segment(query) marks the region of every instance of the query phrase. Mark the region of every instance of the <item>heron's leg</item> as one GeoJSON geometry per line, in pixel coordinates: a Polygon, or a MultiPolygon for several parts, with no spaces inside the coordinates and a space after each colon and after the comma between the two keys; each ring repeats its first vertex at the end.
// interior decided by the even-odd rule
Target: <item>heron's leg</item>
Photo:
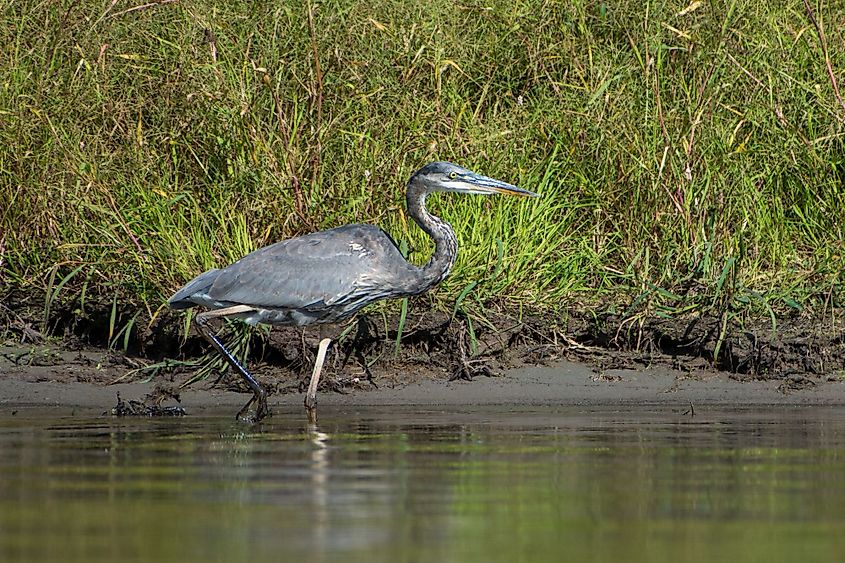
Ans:
{"type": "Polygon", "coordinates": [[[254,377],[248,371],[226,348],[220,340],[210,329],[209,323],[210,319],[252,311],[251,307],[240,305],[221,309],[202,312],[195,317],[195,323],[200,333],[227,361],[241,376],[247,385],[253,392],[253,396],[241,410],[235,415],[239,419],[245,419],[244,415],[253,403],[257,402],[256,412],[253,421],[257,422],[271,414],[267,405],[267,393],[254,377]]]}
{"type": "Polygon", "coordinates": [[[314,367],[305,399],[305,407],[309,414],[309,417],[313,416],[313,412],[316,407],[316,397],[317,389],[326,354],[328,347],[331,342],[331,338],[323,338],[320,342],[314,367]]]}

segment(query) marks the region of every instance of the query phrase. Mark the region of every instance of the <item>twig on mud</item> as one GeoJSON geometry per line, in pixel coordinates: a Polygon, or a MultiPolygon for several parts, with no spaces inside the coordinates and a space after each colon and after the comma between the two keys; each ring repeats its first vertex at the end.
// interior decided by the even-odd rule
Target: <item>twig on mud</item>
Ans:
{"type": "Polygon", "coordinates": [[[120,392],[117,392],[117,404],[109,411],[111,415],[120,417],[131,416],[186,416],[186,412],[181,406],[161,406],[161,402],[166,399],[174,399],[180,403],[180,398],[178,394],[169,389],[161,387],[156,387],[152,393],[146,395],[143,401],[131,399],[125,402],[120,396],[120,392]]]}
{"type": "Polygon", "coordinates": [[[472,381],[475,376],[482,375],[488,377],[493,377],[493,370],[487,365],[483,359],[473,359],[461,358],[461,362],[449,378],[449,381],[463,380],[472,381]]]}
{"type": "Polygon", "coordinates": [[[564,342],[571,348],[588,352],[595,352],[599,350],[599,348],[592,346],[588,346],[580,343],[564,334],[556,334],[554,338],[560,338],[564,342]]]}
{"type": "Polygon", "coordinates": [[[491,378],[494,374],[483,358],[471,358],[466,349],[466,343],[467,329],[465,323],[461,323],[455,341],[459,358],[459,364],[450,377],[448,381],[454,381],[460,379],[471,381],[476,375],[483,375],[491,378]]]}

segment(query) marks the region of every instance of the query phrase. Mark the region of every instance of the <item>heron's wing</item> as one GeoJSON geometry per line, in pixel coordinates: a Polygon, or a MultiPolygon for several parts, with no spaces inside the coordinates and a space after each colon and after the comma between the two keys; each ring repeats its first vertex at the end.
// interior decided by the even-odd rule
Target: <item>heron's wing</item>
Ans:
{"type": "Polygon", "coordinates": [[[189,282],[169,298],[168,302],[170,307],[176,309],[184,309],[194,307],[197,303],[191,298],[198,294],[206,293],[216,278],[219,270],[215,269],[211,269],[201,274],[189,282]]]}
{"type": "Polygon", "coordinates": [[[217,301],[277,309],[317,309],[348,301],[350,297],[369,291],[377,299],[401,278],[413,275],[413,267],[406,262],[390,238],[379,228],[368,225],[350,225],[343,227],[286,240],[257,250],[219,272],[209,291],[209,296],[217,301]]]}

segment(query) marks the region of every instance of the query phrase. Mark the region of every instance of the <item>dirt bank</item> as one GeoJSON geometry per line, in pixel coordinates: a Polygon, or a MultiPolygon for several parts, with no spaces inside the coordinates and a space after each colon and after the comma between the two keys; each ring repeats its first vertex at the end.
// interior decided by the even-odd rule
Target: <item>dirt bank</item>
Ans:
{"type": "MultiPolygon", "coordinates": [[[[272,393],[271,404],[299,404],[320,335],[335,338],[320,389],[320,404],[612,404],[624,402],[681,405],[685,403],[778,404],[842,402],[839,382],[845,379],[845,335],[839,315],[820,322],[797,316],[780,320],[775,331],[771,323],[723,323],[719,318],[633,319],[606,314],[571,314],[564,320],[541,315],[516,317],[490,311],[484,319],[430,312],[410,314],[401,335],[401,346],[396,347],[399,320],[362,314],[352,325],[302,331],[288,328],[243,333],[238,322],[221,332],[227,342],[249,343],[248,366],[272,393]]],[[[156,383],[182,395],[184,405],[235,407],[245,401],[240,382],[223,370],[209,368],[204,379],[188,386],[209,346],[194,333],[185,341],[179,331],[183,325],[176,316],[164,314],[155,324],[134,323],[125,353],[107,352],[101,326],[61,314],[52,330],[64,337],[45,339],[20,314],[6,328],[6,346],[0,346],[0,404],[77,406],[105,410],[115,405],[117,390],[126,398],[141,398],[156,383]],[[168,358],[182,361],[163,369],[154,367],[168,358]]]]}
{"type": "MultiPolygon", "coordinates": [[[[837,379],[813,381],[802,379],[740,381],[723,373],[704,370],[692,372],[658,366],[650,368],[597,370],[585,364],[562,360],[545,367],[528,367],[506,370],[499,376],[450,381],[443,376],[401,374],[394,379],[379,379],[377,388],[371,384],[350,386],[342,393],[325,390],[319,395],[319,406],[324,408],[377,405],[386,406],[423,406],[453,408],[490,405],[533,406],[563,405],[604,406],[654,406],[682,413],[711,406],[782,405],[845,405],[845,382],[837,379]]],[[[102,351],[45,353],[27,366],[9,366],[7,358],[2,365],[3,374],[0,378],[0,409],[13,411],[29,407],[69,408],[95,414],[106,412],[116,404],[118,392],[124,398],[142,399],[162,381],[107,384],[126,371],[102,351]]],[[[177,390],[178,380],[174,379],[169,388],[179,393],[182,407],[190,414],[222,410],[235,412],[247,400],[247,395],[212,386],[210,381],[195,384],[188,389],[177,390]]],[[[273,394],[270,407],[278,412],[302,409],[303,394],[296,392],[273,394]]],[[[4,357],[9,356],[10,348],[4,348],[4,357]]]]}

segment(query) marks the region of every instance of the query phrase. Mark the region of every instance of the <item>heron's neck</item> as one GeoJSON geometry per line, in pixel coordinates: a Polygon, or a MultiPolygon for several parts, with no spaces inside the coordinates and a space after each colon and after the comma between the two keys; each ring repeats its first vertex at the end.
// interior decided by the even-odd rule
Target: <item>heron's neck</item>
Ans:
{"type": "Polygon", "coordinates": [[[419,293],[423,292],[442,281],[450,272],[457,257],[457,238],[453,229],[448,223],[428,212],[425,206],[425,199],[429,192],[424,186],[419,186],[412,180],[408,187],[406,196],[408,213],[412,218],[435,242],[435,250],[433,255],[426,265],[421,268],[424,287],[419,293]]]}

